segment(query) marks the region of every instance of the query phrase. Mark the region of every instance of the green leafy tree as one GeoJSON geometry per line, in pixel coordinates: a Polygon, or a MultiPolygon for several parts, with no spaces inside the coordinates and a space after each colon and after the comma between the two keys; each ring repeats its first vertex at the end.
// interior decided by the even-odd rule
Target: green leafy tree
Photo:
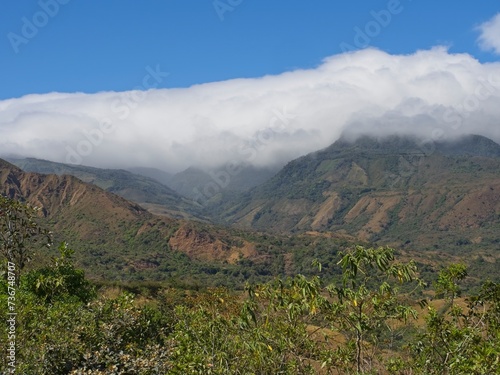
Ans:
{"type": "Polygon", "coordinates": [[[301,308],[288,308],[289,304],[302,306],[302,292],[298,293],[301,280],[295,278],[291,280],[283,280],[280,288],[279,282],[256,286],[249,288],[249,297],[246,301],[221,289],[210,290],[207,294],[202,295],[192,307],[178,305],[175,310],[175,318],[176,324],[172,333],[172,373],[187,374],[316,374],[310,363],[318,356],[317,344],[307,336],[306,324],[302,320],[307,312],[301,308]]]}
{"type": "Polygon", "coordinates": [[[467,271],[464,265],[453,264],[440,272],[436,284],[436,291],[443,294],[448,302],[448,309],[441,312],[430,306],[426,321],[426,327],[410,346],[412,353],[411,357],[414,362],[410,365],[417,373],[433,375],[479,375],[500,373],[500,285],[492,282],[484,283],[479,293],[469,298],[466,305],[456,303],[455,299],[460,291],[458,283],[465,278],[467,271]]]}
{"type": "Polygon", "coordinates": [[[54,301],[73,297],[83,302],[89,302],[95,295],[95,291],[89,281],[85,279],[84,271],[75,267],[72,258],[74,251],[68,247],[68,243],[62,242],[59,247],[60,257],[53,257],[51,266],[41,268],[27,273],[23,278],[23,285],[39,297],[50,303],[54,301]]]}
{"type": "Polygon", "coordinates": [[[345,253],[339,263],[342,269],[342,282],[337,285],[333,284],[327,287],[332,299],[327,308],[328,318],[331,322],[333,328],[345,334],[347,339],[346,345],[338,349],[336,355],[342,360],[336,365],[345,366],[344,372],[352,372],[351,363],[354,363],[354,370],[358,375],[374,368],[374,355],[377,351],[380,337],[383,333],[392,331],[390,321],[400,321],[405,322],[411,317],[416,319],[416,311],[410,306],[402,302],[397,284],[409,283],[418,279],[416,266],[413,261],[406,263],[397,263],[394,258],[394,250],[390,248],[366,248],[362,246],[357,246],[345,253]]]}
{"type": "Polygon", "coordinates": [[[468,276],[467,266],[463,264],[451,264],[446,268],[440,271],[438,277],[437,281],[435,283],[435,290],[437,295],[444,295],[445,298],[449,300],[451,307],[455,306],[454,305],[455,298],[459,296],[461,292],[461,289],[459,283],[468,276]]]}
{"type": "MultiPolygon", "coordinates": [[[[16,297],[17,326],[16,331],[16,374],[50,375],[80,374],[134,374],[145,375],[168,374],[171,367],[169,347],[166,336],[173,322],[153,306],[137,304],[132,295],[124,293],[115,298],[100,297],[86,303],[72,297],[55,299],[50,304],[26,288],[19,288],[16,297]]],[[[0,330],[0,351],[7,352],[8,339],[6,330],[0,330]]],[[[5,317],[7,305],[5,293],[0,293],[0,314],[5,317]]],[[[0,374],[9,372],[6,356],[0,356],[0,374]]]]}
{"type": "Polygon", "coordinates": [[[38,209],[13,199],[0,195],[0,253],[5,260],[15,265],[16,282],[18,283],[20,273],[31,259],[36,249],[42,246],[50,246],[52,242],[51,233],[38,224],[36,219],[37,217],[38,209]]]}
{"type": "Polygon", "coordinates": [[[261,356],[264,373],[271,371],[275,373],[298,374],[313,374],[317,373],[314,366],[319,367],[325,354],[325,349],[321,343],[312,339],[321,328],[315,325],[320,319],[321,308],[327,302],[323,295],[319,277],[308,278],[302,275],[298,275],[292,278],[278,279],[269,283],[255,287],[248,287],[249,298],[242,309],[242,326],[253,338],[251,346],[253,352],[261,356]],[[267,368],[270,358],[274,367],[267,368]]]}

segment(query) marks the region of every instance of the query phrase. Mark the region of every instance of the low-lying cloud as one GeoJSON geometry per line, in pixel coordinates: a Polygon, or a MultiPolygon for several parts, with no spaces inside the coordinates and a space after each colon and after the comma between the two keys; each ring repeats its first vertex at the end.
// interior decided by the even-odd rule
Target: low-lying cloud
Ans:
{"type": "MultiPolygon", "coordinates": [[[[0,101],[0,154],[13,154],[102,167],[119,168],[138,166],[154,167],[173,172],[182,170],[192,165],[214,167],[230,162],[252,164],[256,166],[277,166],[299,156],[325,147],[334,142],[345,129],[381,135],[396,133],[418,135],[427,139],[440,139],[469,133],[482,134],[500,143],[500,63],[481,63],[468,54],[451,54],[444,48],[439,47],[407,55],[393,55],[374,49],[369,49],[327,57],[317,68],[252,79],[240,79],[204,84],[182,89],[157,89],[89,94],[77,93],[50,93],[0,101]]],[[[484,42],[493,43],[485,37],[484,42]]]]}

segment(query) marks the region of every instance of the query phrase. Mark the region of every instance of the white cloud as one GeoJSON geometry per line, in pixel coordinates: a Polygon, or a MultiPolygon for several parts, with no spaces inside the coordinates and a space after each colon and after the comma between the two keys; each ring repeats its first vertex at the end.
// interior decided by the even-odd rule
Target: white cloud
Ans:
{"type": "Polygon", "coordinates": [[[346,129],[382,134],[397,132],[417,134],[428,139],[441,133],[449,137],[464,133],[482,134],[500,142],[500,63],[482,64],[467,54],[451,54],[444,48],[435,48],[408,55],[391,55],[378,50],[368,49],[348,54],[331,56],[315,69],[291,71],[283,74],[255,79],[242,79],[199,85],[184,89],[161,89],[138,92],[83,94],[50,93],[0,101],[0,154],[17,154],[64,162],[73,162],[102,167],[150,166],[170,171],[179,171],[191,165],[217,166],[229,161],[250,163],[257,166],[280,165],[298,156],[329,146],[346,129]]]}
{"type": "Polygon", "coordinates": [[[480,25],[477,29],[480,31],[480,35],[478,39],[479,44],[482,49],[488,51],[492,51],[495,53],[500,55],[500,12],[496,16],[480,25]]]}

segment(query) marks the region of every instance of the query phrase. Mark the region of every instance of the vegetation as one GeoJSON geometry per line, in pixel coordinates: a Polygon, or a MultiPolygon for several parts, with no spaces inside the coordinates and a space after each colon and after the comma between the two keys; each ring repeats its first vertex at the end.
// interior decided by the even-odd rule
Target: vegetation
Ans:
{"type": "MultiPolygon", "coordinates": [[[[243,289],[245,283],[264,283],[275,277],[292,276],[299,273],[309,277],[317,274],[310,262],[316,257],[323,265],[322,277],[330,282],[339,281],[339,252],[364,239],[363,245],[389,245],[400,249],[415,260],[423,272],[422,278],[429,282],[441,264],[466,262],[469,274],[464,289],[477,291],[482,281],[482,275],[487,274],[495,281],[500,281],[500,256],[495,250],[498,244],[498,191],[499,146],[480,137],[467,139],[459,145],[438,145],[434,154],[424,156],[415,140],[397,138],[383,140],[361,139],[356,143],[339,142],[326,149],[292,162],[267,183],[242,196],[228,190],[215,197],[215,206],[207,205],[206,218],[221,217],[221,225],[235,223],[267,232],[256,233],[194,222],[189,222],[195,231],[211,238],[219,247],[202,244],[194,250],[186,240],[183,246],[172,246],[172,237],[182,242],[179,232],[184,222],[154,215],[140,207],[73,178],[36,175],[24,172],[6,163],[0,163],[5,177],[4,192],[20,198],[28,196],[30,202],[43,202],[45,208],[43,222],[53,230],[55,243],[68,241],[74,249],[75,264],[84,269],[91,280],[137,283],[152,281],[193,288],[201,286],[225,286],[231,289],[243,289]],[[47,188],[55,193],[47,196],[47,188]],[[23,181],[18,186],[11,181],[23,181]]],[[[63,165],[29,159],[22,167],[47,172],[72,173],[114,192],[135,192],[137,200],[142,192],[149,196],[143,206],[154,212],[173,216],[173,210],[159,209],[159,202],[170,202],[157,184],[126,172],[63,165]]],[[[48,256],[35,258],[37,264],[47,263],[48,256]]],[[[56,248],[46,254],[57,256],[56,248]]],[[[188,239],[194,244],[199,238],[193,237],[188,239]]]]}
{"type": "Polygon", "coordinates": [[[465,374],[477,375],[498,373],[500,369],[500,284],[487,281],[482,286],[479,293],[468,298],[464,306],[458,305],[454,299],[458,290],[457,282],[463,279],[466,274],[462,265],[453,265],[440,272],[438,283],[446,294],[447,305],[446,311],[438,311],[430,306],[427,314],[425,327],[409,345],[412,363],[412,367],[420,373],[431,374],[448,374],[452,375],[465,374]]]}
{"type": "MultiPolygon", "coordinates": [[[[415,290],[419,288],[417,270],[413,262],[398,263],[391,248],[368,248],[357,246],[345,252],[339,264],[343,281],[337,285],[324,285],[321,276],[307,277],[300,275],[257,285],[248,285],[245,294],[232,292],[224,288],[208,288],[196,292],[164,287],[156,290],[153,297],[113,291],[105,288],[96,293],[94,288],[71,263],[71,252],[65,243],[59,247],[60,257],[54,258],[50,266],[30,271],[23,275],[16,296],[17,315],[16,330],[16,373],[30,374],[351,374],[497,374],[500,367],[500,285],[486,281],[479,293],[469,298],[465,307],[457,304],[458,285],[464,275],[461,266],[452,266],[442,271],[436,282],[450,303],[440,311],[428,304],[424,324],[416,324],[417,310],[415,290]],[[405,293],[397,286],[411,285],[405,293]]],[[[0,282],[0,315],[7,316],[7,283],[3,278],[0,282]]],[[[7,352],[7,331],[2,329],[0,351],[7,352]]],[[[6,372],[9,366],[6,357],[0,358],[0,370],[6,372]]]]}
{"type": "MultiPolygon", "coordinates": [[[[154,269],[172,276],[157,283],[127,284],[92,283],[75,264],[74,253],[64,241],[59,247],[59,254],[38,266],[25,267],[35,248],[45,242],[49,233],[36,223],[36,211],[14,199],[2,198],[0,214],[2,237],[2,271],[7,270],[0,280],[0,316],[9,317],[15,307],[14,325],[6,318],[7,329],[0,330],[0,353],[15,352],[14,359],[4,354],[0,358],[0,373],[9,373],[14,366],[18,374],[359,374],[438,375],[495,374],[500,372],[500,283],[482,279],[476,291],[463,296],[469,272],[464,264],[450,264],[436,275],[428,267],[420,273],[416,262],[388,247],[352,246],[345,240],[333,240],[323,236],[277,236],[246,233],[235,237],[217,233],[217,239],[238,247],[254,236],[260,238],[255,251],[265,259],[260,262],[242,257],[235,263],[212,263],[191,261],[185,254],[154,247],[159,232],[146,232],[140,236],[136,227],[131,230],[126,251],[133,251],[134,245],[151,246],[149,264],[157,262],[154,269]],[[208,287],[199,282],[195,287],[181,278],[194,269],[205,276],[199,280],[216,280],[221,285],[208,287]],[[424,275],[433,287],[425,286],[424,275]],[[244,291],[235,287],[245,283],[244,291]]],[[[99,259],[113,263],[112,255],[100,249],[99,259]]],[[[164,222],[150,223],[171,231],[164,222]]]]}
{"type": "MultiPolygon", "coordinates": [[[[417,139],[396,136],[383,138],[367,137],[351,142],[339,140],[327,148],[292,161],[270,180],[252,190],[247,194],[207,207],[205,215],[255,230],[293,233],[309,231],[341,232],[375,243],[386,244],[416,251],[439,249],[455,255],[488,252],[494,247],[500,222],[498,213],[500,146],[489,139],[479,136],[468,136],[453,142],[435,142],[433,152],[428,152],[417,139]]],[[[498,259],[498,254],[493,252],[492,256],[498,259]]]]}
{"type": "Polygon", "coordinates": [[[16,264],[16,280],[18,280],[20,273],[32,259],[35,249],[41,245],[50,246],[52,240],[50,232],[38,224],[37,219],[37,209],[13,199],[0,195],[0,254],[6,262],[11,262],[16,264]]]}

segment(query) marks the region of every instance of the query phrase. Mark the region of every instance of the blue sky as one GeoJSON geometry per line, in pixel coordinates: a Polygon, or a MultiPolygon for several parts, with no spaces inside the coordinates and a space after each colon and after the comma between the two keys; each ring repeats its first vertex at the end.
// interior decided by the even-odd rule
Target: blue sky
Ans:
{"type": "Polygon", "coordinates": [[[475,27],[493,17],[500,9],[499,4],[493,1],[450,1],[412,0],[371,1],[238,0],[204,1],[170,0],[64,0],[18,1],[8,0],[0,4],[0,99],[14,98],[33,93],[123,91],[135,88],[147,66],[158,66],[170,75],[159,84],[159,88],[186,87],[196,84],[245,77],[256,77],[318,66],[324,58],[342,52],[342,42],[355,47],[356,27],[362,30],[374,19],[373,12],[387,11],[390,6],[397,10],[388,23],[373,30],[368,44],[391,54],[408,54],[438,45],[447,45],[451,53],[467,52],[482,62],[495,61],[498,57],[479,48],[477,44],[478,32],[475,27]],[[23,25],[30,34],[21,43],[13,34],[23,38],[23,25]],[[35,24],[35,31],[25,26],[27,21],[35,24]]]}
{"type": "Polygon", "coordinates": [[[500,143],[500,6],[494,1],[369,0],[365,1],[303,0],[42,0],[26,1],[4,0],[0,7],[0,156],[17,155],[107,168],[154,167],[175,173],[189,167],[226,168],[227,163],[278,167],[297,157],[330,145],[346,131],[362,134],[413,134],[424,140],[437,140],[471,133],[484,135],[500,143]]]}

